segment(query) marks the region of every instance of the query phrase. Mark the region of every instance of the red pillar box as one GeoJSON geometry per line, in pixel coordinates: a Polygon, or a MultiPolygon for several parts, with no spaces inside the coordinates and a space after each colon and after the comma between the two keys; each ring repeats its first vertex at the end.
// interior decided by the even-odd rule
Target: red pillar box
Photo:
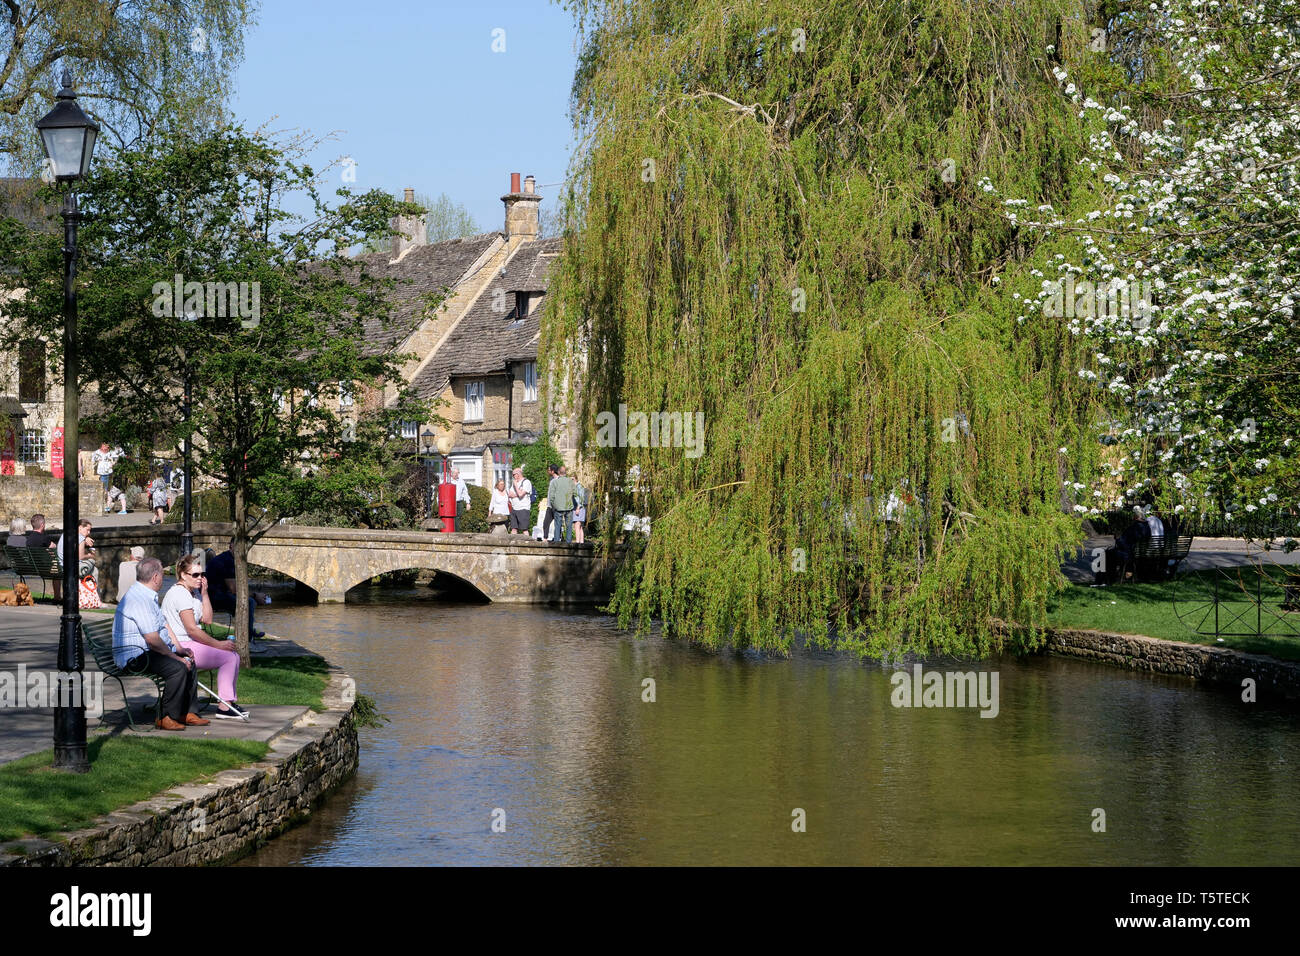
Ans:
{"type": "Polygon", "coordinates": [[[17,432],[14,428],[8,432],[5,440],[0,448],[0,474],[13,476],[16,472],[15,465],[17,432]]]}
{"type": "Polygon", "coordinates": [[[64,478],[64,428],[60,426],[53,427],[50,449],[50,473],[55,478],[64,478]]]}
{"type": "Polygon", "coordinates": [[[456,516],[456,485],[450,481],[445,481],[438,486],[439,516],[443,522],[443,532],[454,532],[456,516]]]}

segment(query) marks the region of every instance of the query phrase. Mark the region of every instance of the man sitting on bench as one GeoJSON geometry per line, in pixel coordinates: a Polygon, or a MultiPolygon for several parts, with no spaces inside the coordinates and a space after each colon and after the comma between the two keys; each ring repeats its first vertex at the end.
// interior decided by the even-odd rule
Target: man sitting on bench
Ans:
{"type": "Polygon", "coordinates": [[[157,597],[163,582],[163,571],[160,559],[148,557],[139,562],[136,581],[124,596],[120,596],[113,625],[113,654],[115,664],[127,674],[153,674],[164,678],[163,715],[155,724],[165,730],[184,730],[186,726],[205,726],[211,722],[197,715],[197,678],[192,651],[178,648],[171,640],[157,597]]]}

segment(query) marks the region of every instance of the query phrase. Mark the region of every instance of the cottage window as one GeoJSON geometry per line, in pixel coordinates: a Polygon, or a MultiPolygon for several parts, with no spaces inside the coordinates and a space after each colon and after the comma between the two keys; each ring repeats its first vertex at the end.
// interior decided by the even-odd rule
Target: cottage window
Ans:
{"type": "Polygon", "coordinates": [[[338,400],[340,408],[344,408],[353,407],[355,400],[351,382],[345,381],[340,381],[338,389],[338,400]]]}
{"type": "Polygon", "coordinates": [[[401,437],[405,439],[414,439],[418,437],[418,432],[419,422],[413,421],[403,421],[401,424],[401,437]]]}
{"type": "Polygon", "coordinates": [[[484,381],[466,382],[465,401],[465,414],[463,419],[467,422],[484,420],[484,407],[485,385],[484,381]]]}
{"type": "Polygon", "coordinates": [[[47,401],[46,348],[46,342],[39,340],[31,340],[21,343],[19,351],[19,402],[41,403],[47,401]]]}
{"type": "Polygon", "coordinates": [[[44,433],[38,429],[25,429],[21,434],[19,450],[19,461],[26,464],[40,464],[46,461],[46,444],[44,433]]]}
{"type": "Polygon", "coordinates": [[[536,361],[525,363],[523,371],[524,391],[523,402],[536,402],[538,399],[538,391],[537,372],[536,361]]]}

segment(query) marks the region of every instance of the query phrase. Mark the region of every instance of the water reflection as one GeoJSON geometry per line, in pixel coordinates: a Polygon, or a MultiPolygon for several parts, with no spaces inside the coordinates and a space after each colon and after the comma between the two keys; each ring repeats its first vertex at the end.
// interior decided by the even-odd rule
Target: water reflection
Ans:
{"type": "Polygon", "coordinates": [[[362,604],[269,609],[266,627],[317,648],[344,667],[394,721],[381,730],[364,730],[357,781],[331,798],[312,822],[274,841],[247,861],[250,865],[339,864],[1279,864],[1300,862],[1300,747],[1295,718],[1183,680],[1049,658],[999,661],[1001,709],[996,719],[980,719],[978,709],[896,709],[890,705],[889,671],[826,654],[803,653],[785,661],[754,654],[713,655],[656,639],[639,640],[619,634],[603,616],[526,607],[435,603],[420,589],[365,594],[362,604]],[[1093,808],[1106,810],[1107,833],[1091,831],[1093,808]],[[641,701],[644,677],[656,679],[656,702],[641,701]],[[806,812],[807,833],[791,832],[795,807],[806,812]],[[505,811],[505,833],[489,830],[495,808],[505,811]]]}

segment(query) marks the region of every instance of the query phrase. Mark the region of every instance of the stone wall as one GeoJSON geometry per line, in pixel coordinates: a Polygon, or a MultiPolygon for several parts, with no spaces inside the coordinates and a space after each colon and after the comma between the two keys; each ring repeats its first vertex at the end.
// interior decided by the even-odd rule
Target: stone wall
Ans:
{"type": "Polygon", "coordinates": [[[0,866],[188,866],[228,862],[251,851],[303,819],[327,795],[355,772],[359,752],[352,700],[344,698],[346,676],[335,668],[324,698],[326,712],[306,715],[287,733],[273,738],[268,756],[258,764],[219,773],[210,782],[190,784],[109,815],[93,827],[67,834],[60,842],[28,840],[0,849],[0,866]]]}
{"type": "Polygon", "coordinates": [[[1240,689],[1244,678],[1255,679],[1257,700],[1261,703],[1286,703],[1300,706],[1300,664],[1223,648],[1177,642],[1146,637],[1077,629],[1049,629],[1047,648],[1051,653],[1112,664],[1130,669],[1189,676],[1215,683],[1228,684],[1240,689]]]}
{"type": "MultiPolygon", "coordinates": [[[[0,516],[3,520],[3,530],[7,532],[9,519],[16,517],[30,518],[35,512],[47,515],[47,525],[58,527],[62,525],[63,491],[63,479],[50,477],[6,475],[0,477],[0,516]]],[[[79,484],[79,515],[92,517],[103,513],[103,491],[100,482],[81,480],[79,484]]]]}

